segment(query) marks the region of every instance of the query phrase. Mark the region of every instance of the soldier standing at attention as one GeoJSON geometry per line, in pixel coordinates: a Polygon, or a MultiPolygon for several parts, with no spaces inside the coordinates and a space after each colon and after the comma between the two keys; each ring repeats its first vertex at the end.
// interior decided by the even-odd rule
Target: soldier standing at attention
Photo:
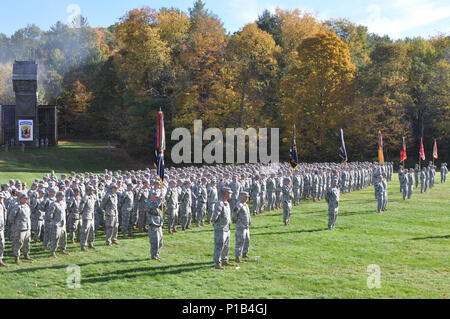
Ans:
{"type": "Polygon", "coordinates": [[[4,192],[0,192],[0,266],[4,267],[8,267],[7,266],[3,261],[3,255],[5,246],[5,242],[4,233],[6,221],[6,211],[4,207],[3,201],[6,196],[4,192]]]}
{"type": "Polygon", "coordinates": [[[25,193],[19,193],[19,203],[11,211],[8,217],[9,223],[13,226],[14,232],[12,236],[12,245],[13,255],[15,258],[15,263],[18,264],[20,263],[20,252],[23,252],[25,258],[23,259],[32,261],[33,260],[29,255],[30,248],[31,230],[31,218],[30,220],[31,213],[30,208],[27,202],[28,200],[28,195],[25,193]]]}
{"type": "Polygon", "coordinates": [[[407,198],[410,199],[413,191],[414,182],[413,177],[414,169],[411,168],[408,174],[407,175],[407,187],[408,189],[407,194],[407,198]]]}
{"type": "Polygon", "coordinates": [[[284,179],[284,184],[282,189],[283,203],[283,215],[284,225],[288,227],[289,223],[291,213],[292,201],[294,197],[293,194],[292,189],[290,185],[290,178],[286,177],[284,179]]]}
{"type": "Polygon", "coordinates": [[[318,172],[316,169],[312,178],[312,194],[313,202],[316,202],[317,196],[318,198],[319,182],[318,172]]]}
{"type": "Polygon", "coordinates": [[[374,184],[377,200],[378,205],[377,207],[377,211],[379,214],[382,210],[383,206],[383,194],[382,175],[379,175],[377,178],[377,182],[375,183],[374,184]]]}
{"type": "Polygon", "coordinates": [[[385,211],[387,210],[386,205],[387,207],[388,197],[387,193],[388,189],[386,177],[386,173],[383,173],[382,176],[382,181],[381,181],[383,188],[383,201],[382,210],[385,211]]]}
{"type": "Polygon", "coordinates": [[[162,209],[162,199],[158,197],[156,190],[151,193],[151,201],[148,202],[145,208],[147,215],[148,231],[148,235],[150,243],[150,249],[151,259],[160,260],[159,254],[163,245],[163,239],[162,228],[163,224],[162,209]]]}
{"type": "Polygon", "coordinates": [[[60,253],[64,255],[70,255],[65,251],[67,242],[66,223],[66,210],[67,206],[64,200],[64,192],[58,191],[56,195],[57,201],[52,203],[49,210],[51,225],[50,224],[51,230],[50,240],[51,246],[51,251],[52,257],[56,258],[56,250],[60,247],[60,253]]]}
{"type": "Polygon", "coordinates": [[[260,195],[261,189],[259,181],[259,176],[257,175],[256,174],[255,179],[251,187],[251,194],[253,201],[253,205],[252,209],[254,216],[256,216],[258,212],[259,207],[260,195]]]}
{"type": "Polygon", "coordinates": [[[403,184],[404,175],[403,166],[400,165],[398,173],[398,177],[400,186],[400,192],[402,192],[404,183],[403,184]]]}
{"type": "Polygon", "coordinates": [[[106,246],[111,246],[111,244],[118,245],[117,239],[118,235],[118,206],[117,187],[116,183],[110,185],[111,192],[104,196],[102,203],[102,207],[105,211],[105,217],[106,239],[106,246]]]}
{"type": "Polygon", "coordinates": [[[237,175],[233,175],[232,180],[232,181],[229,186],[233,192],[230,201],[230,207],[233,208],[234,208],[238,200],[239,195],[241,190],[241,186],[239,182],[237,180],[237,175]]]}
{"type": "Polygon", "coordinates": [[[421,187],[421,193],[426,192],[427,188],[427,179],[426,168],[424,167],[423,166],[420,177],[421,187]]]}
{"type": "Polygon", "coordinates": [[[180,206],[180,215],[182,218],[182,230],[185,231],[185,230],[190,228],[192,213],[191,209],[192,205],[191,183],[188,179],[187,181],[184,182],[184,189],[181,195],[180,206]]]}
{"type": "Polygon", "coordinates": [[[207,207],[208,205],[208,217],[207,215],[208,224],[211,224],[211,217],[213,213],[215,204],[218,200],[218,195],[216,185],[216,181],[214,180],[211,181],[211,186],[209,187],[208,194],[207,199],[208,197],[207,207]]]}
{"type": "Polygon", "coordinates": [[[236,228],[235,237],[236,235],[235,254],[236,262],[239,263],[243,262],[240,258],[241,254],[243,258],[248,258],[249,245],[250,237],[249,228],[251,223],[249,207],[248,208],[247,202],[250,195],[246,192],[241,192],[240,195],[239,200],[236,205],[233,209],[232,214],[232,221],[236,224],[236,228]]]}
{"type": "Polygon", "coordinates": [[[409,181],[408,180],[408,170],[406,169],[404,170],[403,171],[403,176],[401,180],[401,188],[403,191],[403,200],[405,200],[407,196],[408,191],[407,186],[409,181]]]}
{"type": "Polygon", "coordinates": [[[81,199],[80,192],[78,188],[73,188],[73,196],[68,205],[68,224],[69,238],[72,244],[75,244],[75,234],[77,231],[78,235],[77,238],[80,239],[80,231],[81,227],[80,214],[80,209],[81,199]]]}
{"type": "Polygon", "coordinates": [[[168,233],[171,234],[174,232],[177,232],[176,227],[178,223],[178,216],[179,204],[178,206],[179,196],[178,191],[177,189],[175,180],[170,180],[169,183],[169,187],[165,196],[165,200],[167,204],[168,226],[168,233]]]}
{"type": "Polygon", "coordinates": [[[81,201],[80,206],[80,211],[82,223],[81,228],[80,240],[81,250],[86,252],[86,244],[88,241],[89,248],[94,249],[93,245],[95,238],[94,213],[96,206],[96,198],[93,192],[93,187],[88,186],[86,192],[87,192],[81,201]]]}
{"type": "Polygon", "coordinates": [[[145,232],[145,228],[146,220],[145,222],[146,215],[144,211],[147,201],[148,203],[150,190],[149,188],[149,184],[147,180],[146,179],[143,183],[143,187],[140,191],[137,198],[138,202],[138,218],[137,225],[140,232],[145,232]]]}
{"type": "Polygon", "coordinates": [[[275,203],[275,207],[276,209],[280,209],[281,208],[282,194],[282,187],[283,185],[282,180],[282,176],[280,172],[277,177],[273,178],[275,179],[275,198],[276,196],[275,203]]]}
{"type": "Polygon", "coordinates": [[[419,187],[418,186],[419,180],[419,175],[420,171],[419,166],[418,164],[415,165],[414,174],[415,188],[419,187]]]}
{"type": "Polygon", "coordinates": [[[127,188],[122,194],[121,198],[122,226],[121,224],[122,228],[123,239],[127,238],[127,231],[130,238],[132,235],[132,212],[134,205],[134,203],[133,184],[129,183],[127,184],[127,188]]]}
{"type": "Polygon", "coordinates": [[[266,186],[267,186],[268,209],[270,211],[274,210],[276,198],[275,189],[276,191],[276,185],[275,174],[273,173],[272,172],[270,176],[267,180],[266,186]]]}
{"type": "Polygon", "coordinates": [[[332,186],[328,188],[325,194],[325,199],[328,203],[328,216],[329,214],[328,229],[330,230],[334,230],[338,214],[338,208],[340,196],[340,192],[336,178],[333,178],[332,182],[332,186]]]}
{"type": "Polygon", "coordinates": [[[293,180],[293,189],[294,201],[294,205],[297,206],[299,202],[299,197],[300,181],[298,173],[300,171],[296,170],[292,176],[293,180]]]}
{"type": "Polygon", "coordinates": [[[50,205],[54,202],[56,202],[56,191],[54,188],[50,188],[48,192],[48,197],[46,201],[42,204],[43,206],[43,210],[45,210],[44,223],[44,228],[43,245],[45,249],[49,249],[48,245],[51,231],[50,229],[51,225],[49,210],[50,205]]]}
{"type": "Polygon", "coordinates": [[[230,221],[231,223],[230,207],[228,201],[230,199],[232,192],[229,187],[223,187],[221,192],[222,198],[216,203],[214,211],[211,219],[213,223],[214,227],[214,241],[215,245],[214,250],[214,260],[216,269],[224,269],[223,265],[224,266],[235,266],[228,262],[228,253],[230,242],[230,221]]]}
{"type": "Polygon", "coordinates": [[[34,227],[34,243],[37,243],[43,235],[44,229],[44,219],[45,211],[43,208],[43,204],[45,201],[44,194],[45,196],[45,191],[43,190],[39,190],[38,192],[38,196],[39,197],[34,200],[32,212],[32,217],[34,214],[34,224],[32,219],[32,230],[34,227]]]}
{"type": "Polygon", "coordinates": [[[197,227],[202,226],[204,226],[204,222],[206,214],[207,198],[206,179],[207,178],[203,177],[201,179],[201,183],[198,187],[197,200],[197,210],[196,219],[197,227]]]}

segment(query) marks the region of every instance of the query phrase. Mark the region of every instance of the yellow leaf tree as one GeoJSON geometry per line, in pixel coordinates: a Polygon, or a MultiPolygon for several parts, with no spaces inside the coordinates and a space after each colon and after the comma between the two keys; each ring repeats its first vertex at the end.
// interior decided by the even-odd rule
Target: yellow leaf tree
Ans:
{"type": "MultiPolygon", "coordinates": [[[[302,158],[313,160],[336,160],[338,146],[338,133],[340,126],[345,128],[351,108],[355,86],[355,79],[356,67],[351,63],[348,47],[334,32],[320,32],[315,35],[306,39],[298,46],[296,59],[289,72],[281,82],[282,93],[283,125],[285,129],[283,133],[284,137],[290,137],[292,133],[292,126],[295,122],[297,129],[297,133],[301,138],[301,143],[303,147],[299,147],[299,153],[302,158]]],[[[285,144],[283,149],[287,149],[289,145],[285,144]]]]}

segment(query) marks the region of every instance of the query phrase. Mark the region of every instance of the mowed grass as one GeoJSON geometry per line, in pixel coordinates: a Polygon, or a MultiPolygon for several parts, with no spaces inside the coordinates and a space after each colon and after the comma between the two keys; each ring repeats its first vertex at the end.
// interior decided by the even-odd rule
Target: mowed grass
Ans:
{"type": "Polygon", "coordinates": [[[73,171],[80,173],[88,172],[103,173],[105,169],[112,170],[118,170],[143,169],[151,166],[151,160],[146,164],[140,163],[132,160],[122,149],[115,147],[112,142],[111,152],[107,150],[107,141],[74,141],[59,141],[58,147],[38,148],[26,148],[23,153],[20,148],[9,149],[9,152],[5,152],[4,146],[0,148],[0,183],[6,183],[10,179],[25,181],[30,185],[36,178],[41,179],[46,174],[54,170],[59,177],[61,173],[69,173],[73,171]]]}
{"type": "MultiPolygon", "coordinates": [[[[327,231],[327,202],[304,201],[293,209],[290,226],[283,226],[282,211],[266,212],[262,216],[252,217],[250,260],[237,268],[228,266],[224,271],[213,269],[214,232],[211,225],[169,235],[164,228],[164,246],[161,253],[162,261],[150,260],[148,236],[144,233],[136,233],[133,239],[119,239],[120,246],[106,247],[103,231],[96,237],[96,251],[81,252],[79,245],[68,244],[69,257],[60,255],[54,260],[40,244],[32,245],[31,256],[35,258],[34,262],[23,261],[19,266],[13,264],[10,242],[6,245],[5,260],[10,267],[0,269],[0,298],[233,298],[448,298],[450,291],[450,216],[450,182],[441,185],[439,173],[435,187],[422,195],[415,190],[411,200],[403,201],[399,188],[397,175],[389,185],[388,212],[377,215],[373,187],[341,196],[339,215],[335,231],[327,231]],[[368,288],[368,265],[377,264],[381,271],[381,288],[368,288]],[[67,267],[74,264],[80,266],[81,288],[69,288],[67,267]]],[[[233,224],[229,257],[234,262],[235,237],[233,224]]],[[[4,173],[0,173],[0,180],[4,180],[4,173]]]]}

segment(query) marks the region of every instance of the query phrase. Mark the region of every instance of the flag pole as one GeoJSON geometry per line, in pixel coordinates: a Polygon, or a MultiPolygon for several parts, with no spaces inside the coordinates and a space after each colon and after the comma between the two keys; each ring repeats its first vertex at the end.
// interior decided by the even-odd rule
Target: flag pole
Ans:
{"type": "Polygon", "coordinates": [[[161,180],[161,198],[162,208],[161,206],[162,210],[162,217],[164,221],[164,204],[163,189],[163,180],[161,180]]]}

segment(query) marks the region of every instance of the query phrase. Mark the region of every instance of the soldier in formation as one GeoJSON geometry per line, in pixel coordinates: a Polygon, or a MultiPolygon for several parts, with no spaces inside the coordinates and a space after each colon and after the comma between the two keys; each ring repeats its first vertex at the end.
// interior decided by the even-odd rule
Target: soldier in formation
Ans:
{"type": "Polygon", "coordinates": [[[31,260],[29,238],[39,242],[55,256],[57,251],[66,254],[67,238],[72,246],[78,241],[82,250],[93,249],[97,231],[104,230],[107,246],[118,244],[118,233],[120,229],[124,239],[132,236],[134,230],[143,232],[148,230],[153,253],[151,257],[159,257],[162,241],[159,231],[164,225],[172,235],[180,225],[183,230],[189,230],[193,220],[201,227],[205,221],[213,223],[217,240],[216,265],[219,259],[219,268],[228,263],[229,225],[230,214],[236,213],[236,261],[242,261],[248,254],[250,218],[246,219],[247,210],[256,217],[267,210],[283,209],[283,222],[289,225],[292,206],[298,205],[304,200],[312,198],[317,201],[328,196],[327,190],[333,187],[333,178],[341,192],[350,192],[374,185],[373,171],[385,174],[387,181],[392,178],[392,163],[353,162],[341,165],[334,163],[317,163],[301,164],[293,171],[288,163],[264,164],[251,164],[227,166],[220,165],[198,167],[166,168],[163,183],[158,179],[155,168],[136,171],[105,171],[99,175],[91,172],[63,174],[59,179],[53,171],[32,183],[30,189],[19,180],[11,180],[1,187],[3,226],[0,220],[0,234],[3,228],[3,238],[9,238],[13,244],[13,254],[18,260],[21,254],[31,260]],[[156,210],[152,198],[154,193],[160,204],[156,210]],[[162,218],[158,223],[155,214],[160,209],[162,218]],[[218,235],[224,236],[219,246],[218,235]],[[25,219],[29,210],[30,223],[25,219]]]}

